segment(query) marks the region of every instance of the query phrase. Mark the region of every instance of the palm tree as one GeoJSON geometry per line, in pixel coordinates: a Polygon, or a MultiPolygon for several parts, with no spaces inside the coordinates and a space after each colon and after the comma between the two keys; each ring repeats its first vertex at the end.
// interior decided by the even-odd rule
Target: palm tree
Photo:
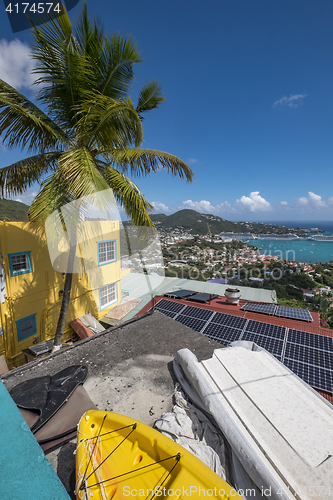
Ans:
{"type": "MultiPolygon", "coordinates": [[[[194,174],[187,165],[175,156],[164,152],[142,148],[143,138],[143,114],[157,107],[164,100],[160,85],[154,80],[145,84],[139,94],[136,107],[128,96],[134,76],[133,65],[142,61],[141,56],[134,42],[119,35],[107,38],[96,21],[90,23],[85,4],[78,22],[73,27],[67,13],[56,19],[51,18],[46,25],[32,27],[33,47],[33,57],[36,62],[34,73],[39,76],[34,83],[40,87],[35,96],[38,106],[4,81],[0,80],[0,133],[6,147],[26,149],[31,156],[0,169],[0,188],[3,197],[14,196],[23,192],[36,181],[41,182],[40,191],[32,203],[29,212],[29,218],[42,232],[47,217],[55,211],[60,212],[63,205],[91,194],[111,188],[115,198],[135,225],[154,227],[147,211],[153,208],[130,177],[146,175],[162,167],[172,174],[191,182],[194,174]]],[[[75,241],[70,251],[60,314],[55,335],[55,346],[60,345],[70,298],[72,275],[70,264],[75,254],[75,241]]]]}

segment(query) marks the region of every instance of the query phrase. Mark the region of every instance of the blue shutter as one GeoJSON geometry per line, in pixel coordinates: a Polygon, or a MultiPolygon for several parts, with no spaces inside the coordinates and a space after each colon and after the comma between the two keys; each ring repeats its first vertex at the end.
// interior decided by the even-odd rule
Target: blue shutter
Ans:
{"type": "Polygon", "coordinates": [[[17,329],[18,341],[22,341],[28,337],[37,333],[36,320],[36,314],[27,317],[20,320],[16,321],[17,329]]]}

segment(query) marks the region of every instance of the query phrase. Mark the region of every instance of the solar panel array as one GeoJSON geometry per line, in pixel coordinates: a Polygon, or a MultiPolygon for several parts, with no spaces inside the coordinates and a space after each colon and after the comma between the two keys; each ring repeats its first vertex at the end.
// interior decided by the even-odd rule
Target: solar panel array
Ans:
{"type": "Polygon", "coordinates": [[[288,318],[301,320],[308,321],[313,321],[313,319],[309,311],[304,309],[299,309],[290,307],[282,306],[277,306],[277,309],[275,313],[276,316],[284,317],[288,318]]]}
{"type": "Polygon", "coordinates": [[[281,361],[283,349],[286,333],[286,328],[280,326],[268,324],[257,321],[252,320],[248,320],[244,331],[241,340],[247,340],[252,341],[259,345],[267,350],[281,361]]]}
{"type": "Polygon", "coordinates": [[[198,292],[191,290],[181,289],[179,290],[165,293],[164,295],[177,298],[186,298],[190,296],[194,295],[198,292]]]}
{"type": "Polygon", "coordinates": [[[250,311],[268,314],[273,315],[275,312],[277,306],[275,304],[271,304],[251,303],[247,303],[243,305],[241,309],[250,311]]]}
{"type": "Polygon", "coordinates": [[[219,297],[219,296],[215,294],[203,293],[197,293],[186,298],[190,301],[195,301],[199,302],[204,303],[219,297]]]}
{"type": "Polygon", "coordinates": [[[195,291],[191,290],[184,289],[180,289],[180,290],[173,291],[165,293],[164,294],[165,296],[173,298],[183,298],[189,300],[205,303],[209,301],[219,297],[219,296],[215,294],[203,293],[199,293],[195,291]]]}
{"type": "MultiPolygon", "coordinates": [[[[309,310],[295,308],[283,306],[276,306],[275,304],[259,303],[245,303],[241,309],[244,310],[267,314],[282,317],[307,321],[314,321],[309,311],[309,310]]],[[[192,290],[182,289],[166,293],[163,295],[174,298],[186,298],[189,300],[200,302],[208,302],[208,300],[217,298],[219,295],[204,293],[199,293],[192,290]]]]}
{"type": "Polygon", "coordinates": [[[295,308],[291,307],[281,306],[277,306],[274,304],[252,303],[247,303],[242,306],[242,310],[255,312],[267,314],[293,319],[308,321],[312,322],[313,320],[309,310],[295,308]]]}
{"type": "Polygon", "coordinates": [[[273,355],[307,383],[316,388],[333,393],[333,338],[262,322],[228,314],[217,312],[164,299],[162,299],[154,306],[158,311],[226,346],[237,340],[245,340],[254,342],[265,349],[273,355]]]}
{"type": "Polygon", "coordinates": [[[288,334],[288,343],[287,341],[284,357],[284,363],[300,377],[314,387],[332,392],[333,384],[333,338],[301,331],[293,329],[289,329],[288,334]]]}

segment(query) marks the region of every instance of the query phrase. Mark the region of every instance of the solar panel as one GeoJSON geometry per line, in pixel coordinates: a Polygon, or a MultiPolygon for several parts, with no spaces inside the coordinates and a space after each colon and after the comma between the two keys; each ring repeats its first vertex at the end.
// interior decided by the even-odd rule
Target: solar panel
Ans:
{"type": "Polygon", "coordinates": [[[200,319],[187,316],[180,314],[174,319],[177,321],[189,327],[198,332],[199,332],[203,329],[206,324],[206,321],[200,319]]]}
{"type": "Polygon", "coordinates": [[[282,306],[277,306],[277,308],[275,314],[276,316],[302,320],[307,321],[313,321],[313,319],[309,311],[304,309],[299,309],[290,307],[282,306]]]}
{"type": "Polygon", "coordinates": [[[167,310],[159,309],[157,309],[159,312],[171,318],[176,318],[174,317],[178,314],[167,310]]]}
{"type": "Polygon", "coordinates": [[[252,320],[249,320],[246,326],[246,331],[252,332],[267,336],[276,338],[281,340],[285,340],[284,339],[286,332],[286,328],[281,326],[266,323],[252,320]]]}
{"type": "Polygon", "coordinates": [[[325,351],[311,347],[295,344],[287,342],[285,352],[285,358],[294,359],[298,361],[303,363],[320,367],[328,369],[333,371],[333,352],[325,351]]]}
{"type": "MultiPolygon", "coordinates": [[[[183,324],[224,345],[228,345],[232,342],[238,340],[245,340],[254,342],[268,351],[281,361],[307,383],[316,388],[331,392],[333,392],[333,338],[294,329],[288,330],[284,327],[263,322],[251,320],[237,316],[210,311],[202,308],[183,304],[162,298],[155,306],[157,310],[183,324]]],[[[305,311],[292,308],[283,308],[288,310],[305,311]]]]}
{"type": "Polygon", "coordinates": [[[242,306],[241,310],[245,310],[250,311],[273,315],[275,311],[277,306],[275,304],[271,304],[251,303],[247,303],[242,306]]]}
{"type": "Polygon", "coordinates": [[[188,297],[188,300],[196,301],[197,302],[206,303],[210,300],[212,300],[218,297],[219,296],[215,294],[203,293],[198,293],[198,294],[188,297]]]}
{"type": "Polygon", "coordinates": [[[295,373],[307,383],[312,386],[316,388],[324,390],[329,392],[333,392],[333,372],[324,368],[319,368],[319,367],[303,363],[294,359],[285,358],[284,363],[287,367],[295,373]]]}
{"type": "Polygon", "coordinates": [[[291,342],[295,344],[303,345],[312,347],[316,349],[326,350],[328,351],[333,350],[333,338],[317,334],[302,331],[293,329],[289,329],[288,334],[288,342],[291,342]]]}
{"type": "Polygon", "coordinates": [[[241,334],[241,330],[225,325],[220,325],[209,323],[206,327],[202,333],[212,339],[223,344],[223,345],[227,345],[231,342],[238,340],[241,334]]]}
{"type": "Polygon", "coordinates": [[[155,305],[155,309],[161,310],[162,309],[166,311],[175,312],[173,313],[178,313],[185,307],[184,304],[179,303],[164,299],[162,299],[155,305]]]}
{"type": "Polygon", "coordinates": [[[251,332],[245,331],[240,339],[254,342],[261,347],[262,347],[278,358],[281,359],[283,347],[283,340],[282,340],[251,332]]]}
{"type": "Polygon", "coordinates": [[[167,296],[177,298],[184,298],[197,294],[197,292],[192,290],[181,289],[181,290],[174,291],[165,293],[164,295],[167,296]]]}
{"type": "Polygon", "coordinates": [[[234,328],[244,329],[243,328],[247,321],[247,319],[245,318],[240,317],[227,314],[224,314],[217,312],[213,317],[211,321],[213,323],[224,325],[228,325],[234,328]]]}
{"type": "Polygon", "coordinates": [[[184,315],[189,316],[207,321],[212,315],[213,317],[214,312],[209,310],[200,308],[198,307],[191,306],[187,306],[182,310],[181,314],[184,315]]]}

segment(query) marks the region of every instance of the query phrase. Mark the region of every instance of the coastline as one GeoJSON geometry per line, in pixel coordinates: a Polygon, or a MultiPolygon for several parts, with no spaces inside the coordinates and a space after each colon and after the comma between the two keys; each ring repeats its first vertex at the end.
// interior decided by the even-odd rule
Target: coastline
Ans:
{"type": "MultiPolygon", "coordinates": [[[[318,241],[306,239],[309,237],[291,239],[278,239],[274,237],[271,239],[266,238],[262,239],[248,240],[247,243],[259,249],[261,254],[276,256],[281,260],[293,261],[294,262],[311,264],[320,263],[328,263],[333,260],[333,241],[318,241]]],[[[326,236],[333,236],[333,223],[328,221],[318,222],[305,222],[293,221],[287,222],[283,221],[278,223],[287,227],[312,228],[317,228],[322,231],[321,235],[326,236]]]]}
{"type": "Polygon", "coordinates": [[[273,239],[261,240],[257,239],[247,241],[248,244],[258,248],[261,254],[268,255],[277,256],[279,260],[284,260],[302,263],[328,263],[333,260],[333,242],[306,240],[302,239],[289,241],[273,239]]]}

